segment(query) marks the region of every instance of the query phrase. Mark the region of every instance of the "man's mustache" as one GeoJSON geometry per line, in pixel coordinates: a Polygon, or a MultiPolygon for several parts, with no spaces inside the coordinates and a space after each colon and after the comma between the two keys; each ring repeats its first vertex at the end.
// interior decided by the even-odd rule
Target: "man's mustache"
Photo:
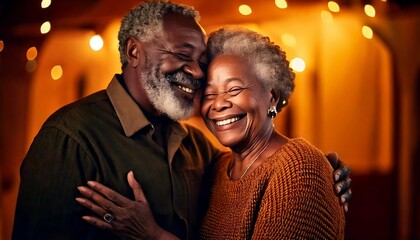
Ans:
{"type": "Polygon", "coordinates": [[[166,74],[165,76],[169,81],[170,83],[174,83],[192,85],[195,89],[199,89],[201,86],[201,81],[195,79],[191,76],[181,71],[178,71],[170,74],[166,74]]]}

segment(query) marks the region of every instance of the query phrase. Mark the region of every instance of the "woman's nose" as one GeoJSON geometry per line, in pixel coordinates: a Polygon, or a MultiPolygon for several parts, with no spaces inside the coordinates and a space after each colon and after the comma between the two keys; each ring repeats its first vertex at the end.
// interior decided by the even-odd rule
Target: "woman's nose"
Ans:
{"type": "Polygon", "coordinates": [[[221,93],[223,94],[217,94],[212,105],[212,109],[216,111],[221,111],[228,108],[232,107],[232,103],[233,102],[229,101],[229,95],[225,93],[221,93]]]}

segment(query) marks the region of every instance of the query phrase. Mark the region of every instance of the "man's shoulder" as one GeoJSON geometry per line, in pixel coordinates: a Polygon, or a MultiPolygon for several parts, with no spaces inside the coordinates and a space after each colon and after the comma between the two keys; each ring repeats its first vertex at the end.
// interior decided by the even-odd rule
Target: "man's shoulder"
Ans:
{"type": "Polygon", "coordinates": [[[93,119],[102,117],[97,114],[104,110],[108,109],[113,106],[110,103],[109,98],[105,90],[101,90],[78,100],[68,104],[62,107],[53,113],[46,121],[42,127],[53,126],[58,126],[64,124],[68,124],[74,122],[78,122],[79,124],[83,124],[83,122],[95,120],[93,119]]]}

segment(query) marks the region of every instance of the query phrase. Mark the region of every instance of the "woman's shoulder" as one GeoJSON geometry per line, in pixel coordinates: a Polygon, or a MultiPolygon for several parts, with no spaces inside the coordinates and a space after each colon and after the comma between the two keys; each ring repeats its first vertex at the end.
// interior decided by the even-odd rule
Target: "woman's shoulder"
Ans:
{"type": "Polygon", "coordinates": [[[276,171],[281,171],[283,175],[286,170],[289,174],[310,173],[317,173],[330,174],[333,170],[325,155],[321,150],[317,148],[307,140],[302,138],[295,138],[291,139],[277,151],[274,155],[275,159],[274,163],[276,171]]]}

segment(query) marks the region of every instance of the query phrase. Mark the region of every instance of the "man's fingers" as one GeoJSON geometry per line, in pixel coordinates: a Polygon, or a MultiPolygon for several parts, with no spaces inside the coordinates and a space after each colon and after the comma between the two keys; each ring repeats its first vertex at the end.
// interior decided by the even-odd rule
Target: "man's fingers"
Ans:
{"type": "Polygon", "coordinates": [[[352,192],[350,188],[348,191],[341,195],[340,200],[340,204],[344,204],[349,202],[352,197],[352,192]]]}
{"type": "Polygon", "coordinates": [[[88,199],[84,198],[76,198],[75,200],[80,204],[85,207],[88,208],[98,215],[100,216],[104,216],[107,212],[101,207],[96,204],[88,199]]]}
{"type": "Polygon", "coordinates": [[[116,211],[117,206],[111,201],[107,199],[102,195],[87,187],[82,186],[78,186],[80,187],[77,187],[80,193],[87,198],[93,203],[102,208],[106,211],[112,212],[116,211]]]}
{"type": "Polygon", "coordinates": [[[346,165],[345,165],[340,161],[339,160],[338,167],[334,172],[334,178],[335,182],[341,181],[347,178],[349,178],[350,172],[350,168],[346,165]]]}
{"type": "Polygon", "coordinates": [[[343,204],[343,206],[345,213],[348,213],[349,207],[348,209],[349,206],[347,202],[343,204]]]}
{"type": "Polygon", "coordinates": [[[348,178],[343,181],[341,181],[335,184],[335,191],[337,195],[344,193],[350,189],[351,184],[351,180],[352,179],[348,178]]]}
{"type": "Polygon", "coordinates": [[[129,199],[126,198],[120,194],[113,190],[95,181],[88,181],[88,183],[89,187],[90,187],[97,192],[101,193],[104,196],[109,200],[112,202],[113,202],[119,206],[124,207],[128,205],[129,203],[129,199]]]}
{"type": "Polygon", "coordinates": [[[127,179],[129,184],[132,189],[134,194],[135,200],[139,202],[143,202],[147,203],[147,200],[142,189],[140,185],[135,178],[133,173],[134,172],[130,171],[127,176],[127,179]]]}
{"type": "Polygon", "coordinates": [[[95,217],[89,216],[82,216],[82,219],[90,224],[91,224],[101,229],[111,229],[113,228],[111,224],[109,223],[104,222],[103,220],[95,217]]]}
{"type": "Polygon", "coordinates": [[[334,170],[336,170],[339,165],[339,157],[337,153],[335,152],[333,152],[326,155],[327,158],[334,170]]]}

